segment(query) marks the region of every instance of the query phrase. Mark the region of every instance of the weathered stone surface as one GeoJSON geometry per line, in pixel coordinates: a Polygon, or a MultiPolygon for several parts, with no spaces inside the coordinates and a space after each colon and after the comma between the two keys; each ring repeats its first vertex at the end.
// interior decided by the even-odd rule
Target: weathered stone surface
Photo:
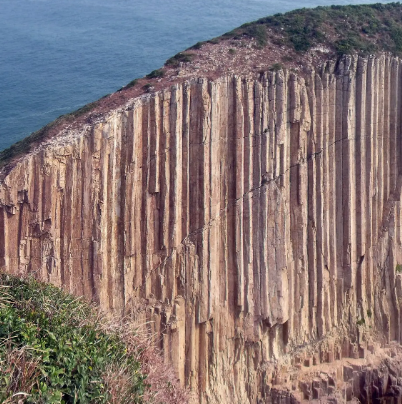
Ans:
{"type": "MultiPolygon", "coordinates": [[[[151,330],[156,332],[167,359],[173,363],[182,382],[200,392],[202,403],[237,403],[294,402],[340,394],[343,399],[357,396],[361,371],[340,366],[337,374],[304,383],[285,369],[311,368],[347,357],[362,361],[376,345],[401,340],[402,273],[401,216],[401,60],[385,55],[367,59],[349,56],[298,76],[290,71],[269,72],[256,77],[222,77],[213,81],[200,78],[134,100],[97,123],[83,127],[81,131],[66,132],[19,161],[0,184],[0,268],[11,273],[32,273],[73,292],[97,300],[104,309],[123,314],[140,305],[151,330]],[[339,393],[335,377],[348,385],[339,393]]],[[[393,375],[391,386],[400,386],[401,375],[393,375]]],[[[377,381],[373,385],[381,395],[386,386],[377,381]]]]}

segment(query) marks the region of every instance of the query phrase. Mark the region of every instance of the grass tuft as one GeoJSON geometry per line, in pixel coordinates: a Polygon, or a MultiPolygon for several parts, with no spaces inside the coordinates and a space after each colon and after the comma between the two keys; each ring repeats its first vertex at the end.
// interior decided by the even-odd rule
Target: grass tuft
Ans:
{"type": "Polygon", "coordinates": [[[165,64],[166,66],[177,67],[181,64],[179,63],[188,63],[192,61],[194,57],[194,54],[185,52],[180,52],[171,58],[166,61],[165,64]]]}
{"type": "Polygon", "coordinates": [[[270,71],[274,71],[276,72],[282,70],[283,68],[282,64],[278,63],[274,63],[269,69],[270,71]]]}
{"type": "Polygon", "coordinates": [[[129,83],[118,90],[117,91],[117,92],[121,92],[122,91],[133,87],[137,85],[138,81],[138,79],[135,79],[129,82],[129,83]]]}
{"type": "Polygon", "coordinates": [[[158,69],[153,71],[147,75],[146,74],[146,78],[150,79],[157,78],[162,78],[164,77],[164,73],[163,69],[158,69]]]}
{"type": "Polygon", "coordinates": [[[193,50],[197,50],[202,48],[202,45],[206,42],[197,42],[197,43],[188,49],[193,50]]]}

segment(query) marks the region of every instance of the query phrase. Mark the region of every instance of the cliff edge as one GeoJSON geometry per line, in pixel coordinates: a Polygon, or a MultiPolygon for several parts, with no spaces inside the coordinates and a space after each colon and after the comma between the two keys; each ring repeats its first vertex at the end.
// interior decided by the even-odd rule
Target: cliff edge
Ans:
{"type": "Polygon", "coordinates": [[[402,393],[401,307],[402,289],[401,144],[402,70],[399,36],[402,32],[402,5],[396,4],[321,8],[274,16],[246,25],[210,43],[199,44],[169,60],[165,67],[107,97],[74,116],[65,117],[12,150],[4,151],[0,191],[0,269],[14,274],[29,273],[98,302],[105,310],[137,316],[147,322],[182,383],[198,392],[202,403],[290,403],[315,400],[338,402],[358,400],[369,403],[389,397],[396,400],[402,393]],[[337,31],[338,18],[345,21],[337,31]]]}

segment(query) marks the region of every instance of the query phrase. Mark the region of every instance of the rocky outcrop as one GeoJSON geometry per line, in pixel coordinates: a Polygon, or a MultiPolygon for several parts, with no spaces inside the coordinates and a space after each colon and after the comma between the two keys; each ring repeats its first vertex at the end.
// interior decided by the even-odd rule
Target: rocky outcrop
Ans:
{"type": "Polygon", "coordinates": [[[327,363],[306,359],[300,362],[300,356],[297,357],[295,366],[291,369],[284,367],[277,374],[270,394],[271,402],[276,403],[365,403],[369,404],[376,403],[392,403],[399,404],[402,399],[402,350],[399,344],[395,343],[382,348],[371,345],[362,359],[357,357],[338,360],[327,363]],[[279,383],[279,388],[275,385],[279,383]]]}
{"type": "Polygon", "coordinates": [[[401,340],[402,255],[401,230],[401,151],[402,61],[385,54],[367,59],[349,56],[297,74],[286,70],[266,72],[255,76],[225,76],[215,80],[195,79],[135,99],[91,125],[63,133],[20,160],[4,178],[0,187],[0,268],[11,273],[33,273],[72,292],[96,300],[103,308],[120,314],[145,308],[140,314],[156,334],[167,359],[173,363],[183,384],[199,392],[202,403],[259,403],[283,400],[310,399],[303,380],[289,385],[280,379],[283,369],[339,361],[346,357],[364,359],[371,343],[384,344],[401,340]]]}

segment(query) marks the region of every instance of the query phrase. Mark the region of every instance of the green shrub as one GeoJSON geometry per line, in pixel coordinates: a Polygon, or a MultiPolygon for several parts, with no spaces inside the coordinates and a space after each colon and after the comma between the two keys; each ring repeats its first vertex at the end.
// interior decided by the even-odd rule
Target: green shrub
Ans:
{"type": "Polygon", "coordinates": [[[85,114],[93,110],[98,104],[98,102],[96,101],[85,105],[77,110],[67,114],[65,116],[76,118],[85,114]]]}
{"type": "Polygon", "coordinates": [[[255,39],[260,47],[265,46],[267,42],[267,33],[266,28],[264,25],[260,24],[252,24],[245,27],[244,33],[249,36],[255,39]]]}
{"type": "Polygon", "coordinates": [[[164,73],[163,69],[158,69],[153,71],[145,77],[151,79],[156,78],[160,78],[164,77],[164,73]]]}
{"type": "Polygon", "coordinates": [[[105,332],[98,322],[94,309],[80,299],[75,298],[54,287],[32,280],[24,280],[0,274],[0,402],[4,402],[17,393],[28,403],[44,404],[53,403],[77,404],[94,403],[108,403],[110,398],[107,372],[109,368],[123,369],[123,373],[129,380],[129,387],[125,391],[125,396],[130,398],[130,402],[139,403],[146,387],[144,374],[142,375],[139,362],[132,356],[128,355],[126,347],[118,334],[111,332],[105,332]]]}
{"type": "Polygon", "coordinates": [[[134,87],[138,82],[138,79],[133,79],[135,80],[130,81],[127,85],[122,88],[122,89],[126,89],[134,87]]]}
{"type": "Polygon", "coordinates": [[[180,52],[182,53],[179,53],[174,56],[166,61],[165,64],[167,66],[177,67],[181,63],[188,63],[192,61],[194,57],[194,54],[190,53],[180,52]]]}
{"type": "Polygon", "coordinates": [[[189,48],[190,49],[196,50],[201,49],[202,45],[206,42],[197,42],[196,44],[189,48]]]}
{"type": "Polygon", "coordinates": [[[213,39],[206,41],[209,43],[214,44],[218,44],[220,42],[220,38],[213,38],[213,39]]]}
{"type": "Polygon", "coordinates": [[[276,63],[272,65],[269,70],[272,71],[278,71],[283,69],[283,67],[280,63],[276,63]]]}
{"type": "Polygon", "coordinates": [[[402,27],[392,27],[390,31],[390,36],[392,40],[394,43],[394,51],[399,52],[401,52],[402,50],[402,27]]]}
{"type": "Polygon", "coordinates": [[[141,88],[146,91],[152,90],[150,89],[153,87],[152,84],[148,83],[147,83],[141,88]]]}
{"type": "Polygon", "coordinates": [[[342,54],[351,52],[355,47],[357,45],[355,40],[352,38],[347,38],[345,39],[337,40],[335,43],[335,47],[338,53],[342,54]]]}

